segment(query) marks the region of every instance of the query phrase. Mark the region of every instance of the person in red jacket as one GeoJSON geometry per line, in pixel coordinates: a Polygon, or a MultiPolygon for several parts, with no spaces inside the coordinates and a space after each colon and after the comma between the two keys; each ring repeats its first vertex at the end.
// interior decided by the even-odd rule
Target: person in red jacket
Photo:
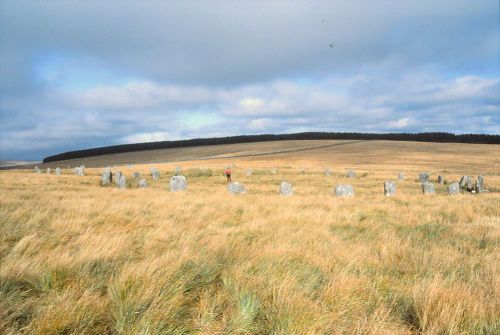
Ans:
{"type": "Polygon", "coordinates": [[[231,176],[232,172],[230,167],[226,167],[224,171],[225,176],[226,174],[227,182],[231,182],[231,176]]]}

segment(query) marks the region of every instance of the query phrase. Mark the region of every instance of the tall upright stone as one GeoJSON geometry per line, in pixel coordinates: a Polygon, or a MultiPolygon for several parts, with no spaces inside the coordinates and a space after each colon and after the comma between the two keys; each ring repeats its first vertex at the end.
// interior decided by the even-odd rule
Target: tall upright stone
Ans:
{"type": "Polygon", "coordinates": [[[101,185],[106,186],[106,185],[110,185],[111,183],[112,174],[111,171],[107,171],[107,170],[103,172],[101,179],[101,185]]]}
{"type": "Polygon", "coordinates": [[[61,174],[62,171],[60,167],[56,167],[55,171],[55,175],[61,175],[61,174]]]}
{"type": "Polygon", "coordinates": [[[398,175],[398,180],[401,181],[405,180],[406,177],[404,172],[399,172],[398,175]]]}
{"type": "Polygon", "coordinates": [[[141,179],[138,183],[138,188],[145,188],[147,187],[147,183],[146,179],[141,179]]]}
{"type": "Polygon", "coordinates": [[[235,194],[242,194],[246,193],[246,189],[245,188],[241,183],[237,182],[230,182],[227,187],[229,192],[235,194]]]}
{"type": "Polygon", "coordinates": [[[293,188],[291,183],[285,182],[281,182],[279,189],[279,191],[280,195],[287,196],[292,196],[293,194],[293,188]]]}
{"type": "Polygon", "coordinates": [[[175,175],[177,176],[173,176],[170,181],[170,191],[173,192],[181,192],[186,190],[187,188],[187,181],[185,177],[181,175],[175,175]]]}
{"type": "Polygon", "coordinates": [[[51,173],[51,169],[49,166],[46,171],[46,173],[50,175],[51,173]]]}
{"type": "Polygon", "coordinates": [[[118,180],[118,187],[121,189],[125,189],[127,185],[126,184],[126,177],[123,175],[121,175],[118,180]]]}
{"type": "Polygon", "coordinates": [[[430,175],[426,172],[421,172],[423,173],[419,173],[419,182],[422,183],[428,182],[430,175]]]}
{"type": "Polygon", "coordinates": [[[354,178],[356,177],[356,173],[352,170],[348,170],[346,176],[348,178],[354,178]]]}
{"type": "Polygon", "coordinates": [[[442,185],[444,182],[444,178],[440,175],[438,175],[437,182],[442,185]]]}
{"type": "Polygon", "coordinates": [[[431,195],[435,194],[435,189],[434,184],[431,183],[427,181],[427,182],[422,183],[422,190],[423,194],[427,195],[431,195]]]}
{"type": "Polygon", "coordinates": [[[343,197],[349,197],[354,195],[354,191],[352,185],[341,184],[337,184],[334,189],[334,193],[336,196],[343,197]]]}
{"type": "Polygon", "coordinates": [[[40,174],[41,172],[41,171],[38,166],[35,166],[34,171],[35,173],[40,174]]]}
{"type": "Polygon", "coordinates": [[[484,183],[484,177],[480,175],[479,175],[476,180],[475,189],[476,193],[481,193],[486,191],[484,183]]]}
{"type": "Polygon", "coordinates": [[[328,168],[326,168],[324,172],[325,176],[330,176],[332,175],[332,171],[328,168]]]}
{"type": "Polygon", "coordinates": [[[456,195],[460,193],[460,188],[459,183],[455,182],[449,185],[448,185],[447,189],[447,193],[450,195],[456,195]]]}
{"type": "Polygon", "coordinates": [[[465,190],[463,191],[471,192],[475,189],[474,188],[472,177],[464,175],[464,176],[461,177],[459,184],[461,189],[465,190]]]}
{"type": "Polygon", "coordinates": [[[384,184],[384,195],[387,197],[392,196],[396,194],[396,184],[392,181],[385,181],[384,184]]]}
{"type": "Polygon", "coordinates": [[[114,177],[112,178],[115,182],[118,186],[119,184],[119,182],[122,175],[122,172],[121,171],[117,171],[114,173],[114,177]]]}

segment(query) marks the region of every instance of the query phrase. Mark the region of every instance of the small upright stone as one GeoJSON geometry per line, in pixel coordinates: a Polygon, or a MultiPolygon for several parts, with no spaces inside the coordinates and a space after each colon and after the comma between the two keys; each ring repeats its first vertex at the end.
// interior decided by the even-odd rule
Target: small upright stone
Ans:
{"type": "Polygon", "coordinates": [[[438,175],[437,182],[442,185],[444,182],[444,178],[440,175],[438,175]]]}
{"type": "Polygon", "coordinates": [[[103,172],[101,179],[101,184],[104,186],[109,185],[111,184],[112,172],[107,170],[103,172]]]}
{"type": "Polygon", "coordinates": [[[420,183],[424,183],[429,181],[428,180],[430,176],[428,173],[424,172],[420,173],[419,174],[419,179],[420,183]]]}
{"type": "Polygon", "coordinates": [[[81,167],[75,167],[74,170],[74,174],[78,176],[84,176],[85,172],[84,171],[84,167],[80,166],[81,167]]]}
{"type": "Polygon", "coordinates": [[[332,175],[332,171],[328,168],[326,168],[324,172],[325,176],[330,176],[332,175]]]}
{"type": "Polygon", "coordinates": [[[334,194],[337,196],[345,197],[354,195],[354,191],[352,186],[351,185],[339,184],[335,186],[334,190],[334,194]]]}
{"type": "Polygon", "coordinates": [[[46,173],[50,175],[51,173],[51,169],[49,166],[46,171],[46,173]]]}
{"type": "Polygon", "coordinates": [[[138,188],[145,188],[147,187],[147,183],[146,179],[141,179],[138,183],[138,188]]]}
{"type": "Polygon", "coordinates": [[[431,195],[435,194],[435,191],[434,184],[431,183],[427,181],[427,182],[422,183],[422,190],[423,194],[427,195],[431,195]]]}
{"type": "Polygon", "coordinates": [[[35,166],[34,171],[35,173],[40,174],[41,172],[41,171],[38,166],[35,166]]]}
{"type": "Polygon", "coordinates": [[[170,181],[170,191],[172,192],[176,192],[185,191],[187,188],[187,181],[185,177],[181,175],[175,175],[177,176],[173,176],[170,181]]]}
{"type": "Polygon", "coordinates": [[[292,196],[293,194],[293,188],[291,183],[285,182],[281,182],[279,190],[280,195],[287,196],[292,196]]]}
{"type": "Polygon", "coordinates": [[[398,175],[398,180],[401,181],[405,180],[406,176],[405,178],[405,173],[403,172],[399,172],[398,175]]]}
{"type": "Polygon", "coordinates": [[[473,181],[471,177],[469,176],[465,176],[465,175],[461,177],[459,184],[461,189],[466,190],[464,191],[472,192],[474,189],[473,181]]]}
{"type": "Polygon", "coordinates": [[[248,176],[252,176],[253,172],[253,170],[251,169],[247,169],[246,174],[248,176]]]}
{"type": "Polygon", "coordinates": [[[118,180],[118,187],[121,189],[125,189],[126,187],[126,177],[123,175],[121,175],[118,180]]]}
{"type": "Polygon", "coordinates": [[[242,194],[246,193],[246,190],[244,186],[238,182],[232,182],[228,184],[228,190],[230,193],[237,194],[242,194]]]}
{"type": "Polygon", "coordinates": [[[459,194],[459,192],[460,188],[459,183],[455,182],[449,185],[448,185],[447,189],[447,193],[450,195],[454,195],[459,194]]]}
{"type": "Polygon", "coordinates": [[[155,180],[160,178],[160,174],[159,170],[156,169],[156,168],[152,168],[150,169],[152,178],[155,179],[155,180]]]}
{"type": "Polygon", "coordinates": [[[480,175],[480,176],[477,177],[476,182],[475,188],[476,192],[477,193],[481,193],[486,191],[484,184],[484,177],[480,175]]]}
{"type": "Polygon", "coordinates": [[[352,170],[348,170],[346,176],[348,178],[354,178],[356,177],[356,173],[352,170]]]}
{"type": "Polygon", "coordinates": [[[175,175],[178,176],[182,173],[182,168],[179,166],[177,166],[175,170],[175,175]]]}
{"type": "Polygon", "coordinates": [[[57,167],[55,170],[55,175],[61,175],[61,168],[57,167]]]}
{"type": "Polygon", "coordinates": [[[120,171],[116,171],[114,174],[114,178],[112,178],[118,186],[119,185],[119,181],[122,175],[122,172],[120,171]]]}
{"type": "Polygon", "coordinates": [[[387,197],[395,195],[396,191],[396,184],[392,181],[388,181],[384,182],[384,195],[387,197]]]}
{"type": "Polygon", "coordinates": [[[142,176],[141,175],[140,172],[134,172],[133,174],[133,178],[138,179],[142,176]]]}

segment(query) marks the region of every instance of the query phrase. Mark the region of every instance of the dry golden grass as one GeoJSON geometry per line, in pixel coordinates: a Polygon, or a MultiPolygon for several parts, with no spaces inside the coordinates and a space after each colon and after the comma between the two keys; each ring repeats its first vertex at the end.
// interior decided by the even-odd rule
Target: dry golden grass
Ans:
{"type": "MultiPolygon", "coordinates": [[[[185,162],[181,163],[189,184],[188,192],[171,194],[166,186],[177,163],[155,164],[162,173],[161,180],[153,181],[148,177],[149,189],[122,189],[98,186],[102,168],[88,169],[88,176],[78,177],[65,170],[61,177],[18,170],[0,171],[0,334],[412,334],[500,334],[500,171],[499,146],[387,142],[376,141],[269,156],[185,162]],[[483,174],[491,192],[479,195],[446,196],[444,186],[436,185],[436,196],[423,196],[416,178],[419,171],[431,171],[433,180],[441,173],[448,181],[457,180],[461,174],[483,174]],[[234,179],[247,185],[248,193],[242,196],[228,195],[222,171],[223,165],[234,163],[234,179]],[[398,183],[398,194],[392,198],[383,198],[382,181],[394,179],[399,170],[406,171],[407,180],[398,183]],[[352,199],[336,199],[331,193],[335,183],[352,183],[356,194],[352,199]],[[276,193],[281,180],[293,182],[294,197],[281,197],[276,193]],[[357,170],[358,178],[347,181],[343,176],[348,167],[357,170]],[[322,174],[327,166],[335,172],[330,178],[322,174]],[[254,176],[245,176],[246,168],[254,168],[254,176]],[[201,168],[210,168],[211,176],[202,173],[201,168]],[[279,169],[276,175],[269,173],[272,167],[279,169]]],[[[148,174],[149,164],[118,168],[130,176],[133,170],[148,174]]]]}

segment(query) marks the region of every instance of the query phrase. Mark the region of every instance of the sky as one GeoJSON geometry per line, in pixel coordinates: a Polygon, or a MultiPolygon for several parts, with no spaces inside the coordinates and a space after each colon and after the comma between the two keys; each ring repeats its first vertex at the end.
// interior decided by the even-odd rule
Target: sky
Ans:
{"type": "Polygon", "coordinates": [[[500,134],[500,10],[498,0],[464,0],[252,1],[17,1],[0,0],[0,160],[36,160],[65,151],[118,144],[232,135],[312,131],[353,132],[437,132],[500,134]]]}

